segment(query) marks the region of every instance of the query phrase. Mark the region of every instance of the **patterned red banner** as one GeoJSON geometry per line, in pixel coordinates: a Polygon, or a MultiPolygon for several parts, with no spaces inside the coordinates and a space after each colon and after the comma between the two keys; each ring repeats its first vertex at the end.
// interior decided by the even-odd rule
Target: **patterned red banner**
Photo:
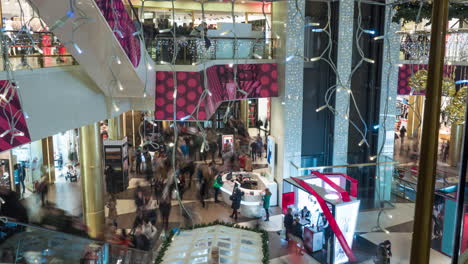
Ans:
{"type": "MultiPolygon", "coordinates": [[[[249,98],[255,98],[274,97],[278,96],[277,69],[277,64],[242,64],[237,66],[237,81],[240,90],[245,91],[245,94],[238,91],[234,81],[234,70],[232,65],[215,65],[207,69],[207,78],[208,88],[211,94],[206,96],[200,103],[198,113],[194,111],[198,104],[203,92],[203,72],[177,72],[177,86],[176,117],[178,120],[190,115],[194,116],[199,120],[205,120],[209,119],[223,101],[237,100],[249,98]]],[[[156,76],[156,106],[155,116],[156,120],[173,120],[173,103],[174,89],[173,76],[172,72],[158,72],[156,76]]]]}

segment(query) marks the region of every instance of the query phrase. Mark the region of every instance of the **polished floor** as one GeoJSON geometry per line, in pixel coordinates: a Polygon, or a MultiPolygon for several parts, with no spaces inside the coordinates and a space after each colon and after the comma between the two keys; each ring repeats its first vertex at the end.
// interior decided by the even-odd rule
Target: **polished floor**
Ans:
{"type": "MultiPolygon", "coordinates": [[[[399,199],[394,208],[388,208],[381,215],[378,223],[379,210],[366,210],[360,212],[357,223],[355,240],[353,244],[353,251],[358,259],[358,263],[372,263],[376,250],[376,245],[386,240],[390,240],[392,244],[393,257],[391,263],[408,263],[411,244],[411,238],[414,210],[414,203],[399,199]]],[[[270,263],[325,263],[320,261],[324,252],[314,253],[312,259],[309,255],[297,256],[289,252],[284,238],[283,223],[283,216],[278,207],[272,207],[270,221],[266,222],[261,219],[251,219],[241,215],[236,223],[246,226],[259,226],[269,232],[270,263]]],[[[190,220],[182,215],[180,204],[174,200],[169,223],[170,228],[193,224],[211,222],[217,220],[228,222],[234,222],[229,216],[232,210],[224,203],[214,203],[213,198],[208,199],[206,208],[203,208],[198,198],[196,185],[194,181],[189,189],[185,194],[182,203],[191,216],[190,220]]],[[[153,197],[154,194],[142,175],[131,173],[128,189],[121,193],[117,194],[117,223],[119,228],[131,230],[136,216],[136,209],[133,198],[136,186],[141,185],[146,195],[153,197]]],[[[82,216],[81,191],[80,182],[72,183],[57,179],[56,183],[51,186],[47,199],[57,207],[63,209],[69,214],[77,216],[82,216]]],[[[39,217],[44,213],[39,205],[40,200],[36,193],[25,199],[30,211],[30,216],[39,217]]],[[[450,258],[435,250],[431,250],[431,263],[438,264],[450,263],[450,258]]],[[[164,236],[160,217],[158,217],[157,229],[159,235],[164,236]]],[[[265,160],[260,160],[256,165],[257,170],[263,170],[265,160]]],[[[158,205],[153,201],[149,208],[157,209],[158,205]]]]}

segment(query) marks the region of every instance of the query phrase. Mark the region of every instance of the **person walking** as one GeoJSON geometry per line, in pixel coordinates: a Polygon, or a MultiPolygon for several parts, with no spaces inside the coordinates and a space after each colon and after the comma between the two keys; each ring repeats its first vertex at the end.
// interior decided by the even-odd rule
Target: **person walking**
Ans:
{"type": "Polygon", "coordinates": [[[135,153],[136,168],[136,172],[137,174],[141,174],[141,169],[142,157],[142,153],[140,148],[139,147],[135,153]]]}
{"type": "Polygon", "coordinates": [[[289,239],[289,234],[292,234],[293,228],[294,218],[292,214],[292,209],[290,208],[287,209],[287,213],[285,216],[284,221],[285,231],[286,229],[285,236],[285,240],[288,241],[289,239]]]}
{"type": "Polygon", "coordinates": [[[404,144],[405,139],[407,130],[406,130],[405,126],[402,126],[399,131],[400,132],[400,136],[401,146],[401,148],[404,144]]]}
{"type": "Polygon", "coordinates": [[[160,202],[159,203],[159,209],[161,214],[162,220],[162,225],[165,231],[166,230],[167,231],[168,230],[169,220],[170,213],[172,205],[171,204],[171,198],[169,192],[163,195],[160,202]]]}
{"type": "Polygon", "coordinates": [[[235,219],[237,222],[238,216],[238,211],[240,208],[241,202],[244,195],[244,192],[243,192],[236,186],[235,185],[233,193],[230,198],[232,202],[231,209],[232,207],[233,211],[230,217],[235,219]]]}
{"type": "Polygon", "coordinates": [[[269,221],[269,213],[270,201],[272,194],[268,188],[266,188],[265,191],[265,193],[262,198],[263,205],[263,209],[264,207],[266,213],[266,217],[265,221],[269,221]]]}
{"type": "Polygon", "coordinates": [[[206,179],[206,175],[203,175],[200,180],[200,187],[199,191],[200,201],[202,205],[203,208],[207,207],[206,206],[205,199],[208,192],[208,180],[206,179]]]}
{"type": "Polygon", "coordinates": [[[257,153],[257,147],[258,145],[256,141],[254,141],[250,144],[251,150],[251,158],[254,163],[256,161],[257,153]]]}
{"type": "Polygon", "coordinates": [[[218,196],[220,192],[220,188],[223,186],[223,182],[221,174],[218,174],[214,181],[213,188],[214,186],[214,197],[215,203],[219,203],[218,196]]]}

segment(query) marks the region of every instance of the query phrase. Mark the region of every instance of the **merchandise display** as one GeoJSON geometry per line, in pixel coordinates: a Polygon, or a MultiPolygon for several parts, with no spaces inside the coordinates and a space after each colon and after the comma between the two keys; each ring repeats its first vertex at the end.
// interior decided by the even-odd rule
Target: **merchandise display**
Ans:
{"type": "Polygon", "coordinates": [[[306,176],[289,178],[284,180],[284,189],[293,191],[282,194],[287,197],[288,203],[287,207],[292,209],[292,214],[297,219],[296,224],[301,226],[301,234],[294,233],[295,236],[302,236],[304,239],[304,247],[311,253],[322,250],[326,250],[327,263],[346,263],[356,258],[351,250],[359,210],[360,202],[357,198],[357,181],[345,174],[339,173],[321,173],[317,171],[313,171],[311,175],[306,176]],[[350,187],[349,193],[345,190],[348,184],[350,187]]]}
{"type": "Polygon", "coordinates": [[[263,256],[262,241],[262,234],[252,231],[246,230],[220,225],[207,226],[209,227],[198,228],[191,230],[184,230],[172,237],[172,241],[164,255],[161,263],[246,263],[258,264],[262,263],[263,256]]]}
{"type": "Polygon", "coordinates": [[[262,205],[262,198],[265,188],[268,188],[272,193],[270,201],[270,205],[273,206],[277,205],[277,185],[274,181],[270,181],[264,177],[257,173],[245,172],[234,172],[225,174],[221,177],[224,183],[221,189],[221,191],[224,202],[230,206],[232,202],[231,202],[230,198],[236,185],[244,194],[241,202],[241,206],[240,210],[243,216],[251,218],[261,217],[264,211],[262,205]]]}

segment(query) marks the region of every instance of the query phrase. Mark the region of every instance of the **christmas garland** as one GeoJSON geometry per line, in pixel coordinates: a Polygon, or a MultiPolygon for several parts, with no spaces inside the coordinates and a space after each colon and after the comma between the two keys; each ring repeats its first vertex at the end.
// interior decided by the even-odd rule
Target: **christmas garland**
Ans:
{"type": "MultiPolygon", "coordinates": [[[[401,20],[403,24],[410,22],[413,22],[417,16],[420,6],[419,2],[414,2],[399,4],[394,7],[396,12],[391,20],[396,23],[400,23],[401,20]]],[[[462,19],[460,20],[468,19],[468,5],[459,3],[449,3],[449,10],[448,14],[449,20],[454,19],[462,19]]],[[[427,2],[423,4],[420,15],[420,19],[427,19],[431,22],[432,8],[432,3],[427,3],[427,2]]]]}
{"type": "MultiPolygon", "coordinates": [[[[240,229],[248,231],[256,232],[261,234],[263,255],[262,262],[264,264],[269,264],[269,246],[268,248],[269,239],[268,232],[262,229],[256,228],[252,228],[241,226],[236,224],[217,221],[217,220],[211,223],[201,224],[197,224],[192,227],[186,228],[181,228],[180,231],[186,230],[190,230],[212,226],[219,225],[225,226],[227,227],[240,229]]],[[[165,254],[172,242],[174,236],[177,231],[173,230],[162,244],[154,263],[157,264],[163,264],[163,258],[165,254]]]]}

